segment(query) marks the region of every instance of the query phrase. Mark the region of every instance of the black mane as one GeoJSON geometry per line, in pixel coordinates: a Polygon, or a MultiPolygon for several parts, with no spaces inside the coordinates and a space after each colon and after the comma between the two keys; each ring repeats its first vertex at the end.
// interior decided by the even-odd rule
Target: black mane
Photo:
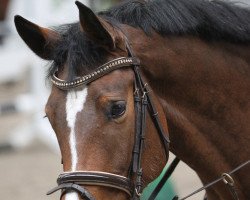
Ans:
{"type": "Polygon", "coordinates": [[[211,1],[207,0],[133,0],[129,0],[106,11],[98,13],[101,15],[110,19],[114,19],[121,23],[127,24],[131,26],[140,28],[149,35],[154,30],[163,36],[172,35],[193,35],[208,40],[221,40],[236,43],[250,43],[250,10],[236,5],[235,3],[218,0],[211,1]]]}
{"type": "MultiPolygon", "coordinates": [[[[144,32],[150,36],[151,32],[154,31],[165,37],[169,35],[193,35],[209,41],[224,41],[233,43],[250,44],[250,10],[247,8],[243,8],[235,4],[218,0],[213,1],[205,0],[128,0],[108,10],[97,14],[101,17],[105,18],[113,24],[120,25],[118,23],[127,24],[134,27],[141,28],[144,32]]],[[[88,39],[80,29],[79,23],[73,23],[56,28],[56,31],[60,33],[62,37],[55,49],[53,62],[49,70],[49,77],[58,69],[67,63],[69,68],[69,80],[71,80],[78,74],[90,71],[99,65],[104,63],[107,54],[106,50],[88,39]]]]}

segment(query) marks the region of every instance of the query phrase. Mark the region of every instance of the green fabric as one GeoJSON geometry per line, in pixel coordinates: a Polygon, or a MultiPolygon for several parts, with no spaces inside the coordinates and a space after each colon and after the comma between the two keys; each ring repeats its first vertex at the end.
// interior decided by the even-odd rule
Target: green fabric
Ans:
{"type": "MultiPolygon", "coordinates": [[[[162,189],[159,193],[155,200],[172,200],[175,195],[176,195],[173,184],[172,183],[170,178],[165,184],[162,189]]],[[[161,179],[163,175],[167,168],[168,167],[165,167],[159,177],[156,179],[145,188],[142,195],[140,199],[143,200],[147,200],[156,186],[157,184],[161,179]]]]}

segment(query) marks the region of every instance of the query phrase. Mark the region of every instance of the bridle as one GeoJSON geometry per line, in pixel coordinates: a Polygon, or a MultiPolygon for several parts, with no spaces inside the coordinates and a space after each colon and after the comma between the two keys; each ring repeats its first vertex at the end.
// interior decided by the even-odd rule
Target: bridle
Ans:
{"type": "Polygon", "coordinates": [[[148,110],[159,136],[165,152],[166,158],[167,160],[170,140],[165,133],[163,128],[160,122],[157,110],[151,98],[148,84],[145,83],[140,73],[140,60],[134,56],[132,51],[127,44],[128,57],[120,57],[106,63],[87,75],[79,77],[72,81],[67,81],[59,79],[56,72],[53,75],[51,79],[52,83],[61,90],[69,90],[79,86],[88,84],[109,73],[117,69],[126,67],[130,67],[133,69],[135,77],[134,85],[135,125],[135,132],[134,145],[132,155],[132,159],[128,177],[126,177],[111,173],[96,171],[84,171],[68,172],[60,174],[57,180],[58,186],[47,193],[48,195],[62,189],[62,196],[65,192],[72,191],[76,191],[83,199],[90,200],[94,200],[94,197],[82,185],[94,185],[115,188],[127,193],[132,200],[136,200],[140,198],[143,186],[142,181],[143,170],[141,164],[143,150],[145,137],[146,119],[146,114],[148,110]],[[133,180],[135,180],[133,183],[132,178],[135,177],[133,180]]]}

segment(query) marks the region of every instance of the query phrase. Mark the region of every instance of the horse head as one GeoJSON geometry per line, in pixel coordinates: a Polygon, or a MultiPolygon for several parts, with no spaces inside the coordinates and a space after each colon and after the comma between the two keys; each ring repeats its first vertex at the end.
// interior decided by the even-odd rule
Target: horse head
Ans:
{"type": "Polygon", "coordinates": [[[19,34],[32,51],[40,57],[53,63],[49,71],[49,75],[53,83],[50,96],[45,109],[48,118],[56,134],[62,155],[64,173],[59,176],[59,189],[63,189],[62,199],[118,199],[128,199],[128,195],[135,196],[140,195],[141,189],[158,176],[168,159],[168,145],[160,140],[168,138],[167,125],[163,109],[157,96],[146,83],[146,79],[140,72],[139,61],[135,59],[125,35],[120,29],[94,14],[92,10],[80,3],[76,2],[79,12],[80,23],[62,26],[59,31],[41,27],[19,16],[15,17],[16,28],[19,34]],[[145,108],[145,104],[150,104],[149,109],[152,114],[151,118],[145,108]],[[164,135],[156,134],[160,130],[164,135]],[[154,125],[158,120],[158,126],[154,125]]]}

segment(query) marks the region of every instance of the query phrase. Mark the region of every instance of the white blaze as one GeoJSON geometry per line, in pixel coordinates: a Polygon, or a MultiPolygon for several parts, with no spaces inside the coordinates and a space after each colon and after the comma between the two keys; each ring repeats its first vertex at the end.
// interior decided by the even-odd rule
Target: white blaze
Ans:
{"type": "Polygon", "coordinates": [[[66,194],[65,200],[79,200],[78,195],[76,192],[70,192],[66,194]]]}
{"type": "MultiPolygon", "coordinates": [[[[77,113],[81,112],[84,108],[84,105],[86,101],[87,97],[87,87],[80,91],[69,91],[67,95],[66,106],[66,118],[70,131],[69,142],[71,154],[71,171],[76,171],[77,164],[78,160],[77,150],[76,145],[77,147],[76,141],[75,126],[77,115],[77,113]]],[[[66,200],[78,200],[78,196],[76,192],[71,192],[66,194],[66,200]]]]}

